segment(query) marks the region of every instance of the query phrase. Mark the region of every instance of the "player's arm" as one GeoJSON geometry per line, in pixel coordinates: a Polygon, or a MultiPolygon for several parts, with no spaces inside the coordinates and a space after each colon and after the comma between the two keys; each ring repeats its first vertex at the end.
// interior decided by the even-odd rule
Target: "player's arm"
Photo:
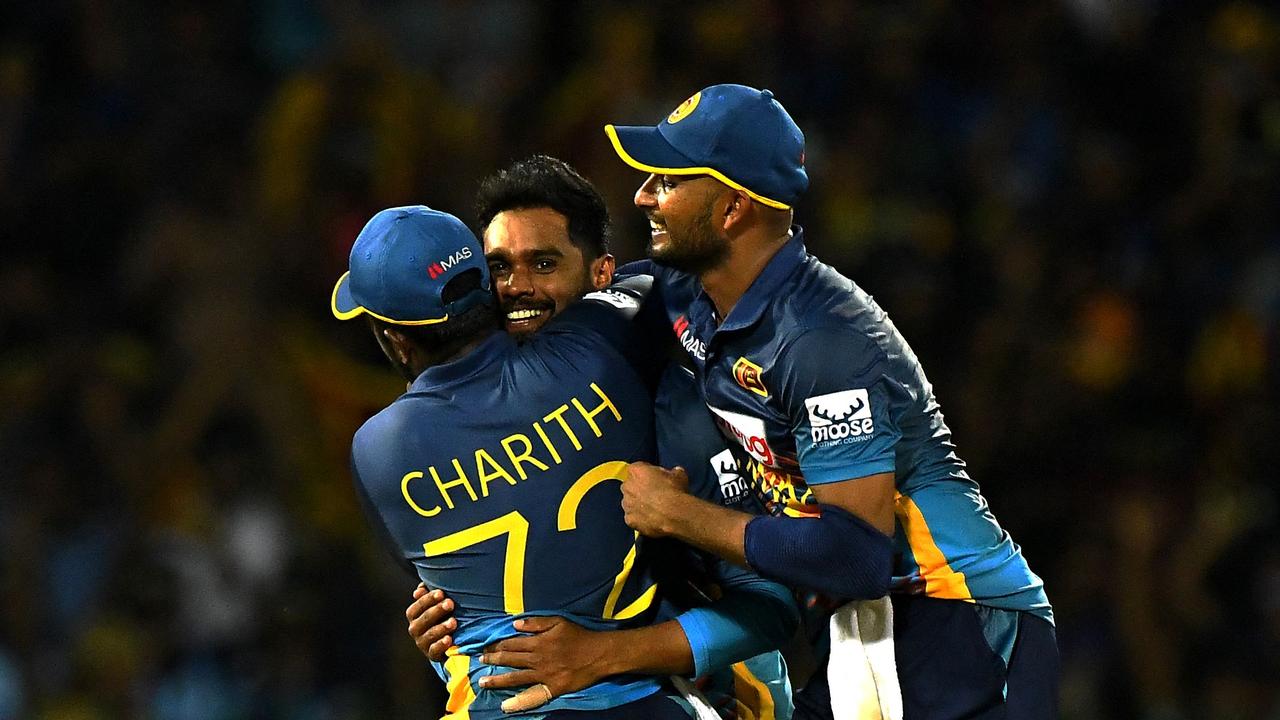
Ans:
{"type": "MultiPolygon", "coordinates": [[[[515,629],[529,634],[506,639],[487,647],[481,662],[520,669],[481,680],[483,688],[512,688],[544,682],[556,696],[589,686],[613,674],[666,674],[699,675],[728,666],[783,644],[795,631],[799,615],[788,589],[744,570],[717,563],[710,578],[722,588],[722,597],[706,606],[687,610],[672,620],[650,626],[614,631],[590,631],[560,617],[525,618],[515,622],[515,629]]],[[[436,591],[429,592],[420,587],[406,612],[411,637],[429,659],[441,663],[451,642],[450,632],[456,625],[445,609],[452,610],[452,602],[436,591]]]]}
{"type": "MultiPolygon", "coordinates": [[[[733,563],[750,567],[765,577],[790,585],[811,588],[839,597],[855,599],[880,597],[888,591],[892,567],[892,545],[890,536],[842,505],[821,503],[821,517],[753,516],[694,498],[683,491],[687,482],[682,469],[668,470],[650,465],[632,465],[629,480],[623,487],[627,524],[650,537],[673,537],[717,555],[733,563]]],[[[880,505],[875,492],[893,484],[892,472],[838,483],[814,491],[820,500],[833,496],[855,507],[880,505]]]]}
{"type": "Polygon", "coordinates": [[[790,413],[804,475],[823,512],[818,518],[751,516],[691,498],[682,492],[687,481],[682,472],[633,464],[628,482],[622,487],[628,524],[646,535],[675,537],[733,562],[746,564],[767,578],[852,599],[879,597],[887,592],[892,570],[892,533],[894,529],[895,447],[900,435],[888,410],[900,389],[883,377],[885,359],[873,343],[853,333],[838,329],[808,333],[788,349],[786,372],[776,388],[790,413]],[[867,440],[849,443],[829,442],[814,428],[812,412],[836,422],[856,421],[867,440]],[[832,369],[828,357],[854,358],[849,367],[832,369]]]}

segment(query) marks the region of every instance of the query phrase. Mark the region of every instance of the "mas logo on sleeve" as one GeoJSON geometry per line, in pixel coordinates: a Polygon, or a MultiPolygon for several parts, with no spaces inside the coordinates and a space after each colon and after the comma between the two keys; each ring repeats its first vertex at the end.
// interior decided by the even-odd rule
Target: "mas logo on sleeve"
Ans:
{"type": "Polygon", "coordinates": [[[726,449],[709,459],[712,467],[717,476],[719,488],[725,505],[733,505],[741,503],[747,497],[749,490],[749,485],[741,473],[735,457],[730,449],[726,449]]]}
{"type": "Polygon", "coordinates": [[[811,439],[814,444],[842,444],[868,440],[875,430],[867,389],[853,389],[809,398],[805,400],[811,431],[811,439]]]}
{"type": "Polygon", "coordinates": [[[763,397],[767,398],[769,394],[761,379],[762,368],[744,357],[739,357],[732,370],[735,381],[743,388],[763,397]]]}

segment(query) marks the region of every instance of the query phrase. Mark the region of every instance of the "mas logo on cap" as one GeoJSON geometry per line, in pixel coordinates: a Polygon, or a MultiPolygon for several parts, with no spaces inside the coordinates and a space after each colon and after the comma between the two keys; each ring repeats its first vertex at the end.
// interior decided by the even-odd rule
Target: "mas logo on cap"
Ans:
{"type": "Polygon", "coordinates": [[[682,103],[668,116],[667,121],[670,124],[675,124],[689,115],[697,108],[701,98],[701,92],[697,92],[682,103]]]}

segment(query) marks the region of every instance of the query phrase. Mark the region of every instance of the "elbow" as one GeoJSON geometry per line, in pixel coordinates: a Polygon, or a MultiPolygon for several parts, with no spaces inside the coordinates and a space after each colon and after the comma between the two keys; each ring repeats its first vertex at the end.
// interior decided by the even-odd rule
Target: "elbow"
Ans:
{"type": "Polygon", "coordinates": [[[825,587],[815,588],[832,595],[853,600],[873,599],[881,597],[888,593],[890,587],[892,574],[892,550],[890,541],[885,537],[885,547],[878,548],[863,547],[858,556],[848,555],[838,558],[831,558],[829,566],[831,570],[825,587]]]}
{"type": "Polygon", "coordinates": [[[794,586],[809,588],[838,597],[852,599],[869,599],[883,596],[888,592],[892,576],[893,552],[892,539],[862,520],[841,508],[823,505],[821,517],[816,519],[761,517],[752,520],[747,529],[745,547],[748,561],[760,574],[794,586]]]}

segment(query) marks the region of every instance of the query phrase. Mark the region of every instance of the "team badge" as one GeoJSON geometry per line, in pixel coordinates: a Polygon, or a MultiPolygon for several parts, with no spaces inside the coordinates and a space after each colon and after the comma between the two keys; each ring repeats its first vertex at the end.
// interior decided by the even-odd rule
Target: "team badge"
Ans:
{"type": "Polygon", "coordinates": [[[733,366],[733,376],[738,384],[743,388],[761,396],[767,398],[769,394],[761,379],[762,368],[744,357],[740,357],[733,366]]]}
{"type": "Polygon", "coordinates": [[[697,92],[682,103],[669,115],[667,120],[669,124],[675,124],[686,117],[695,110],[699,103],[701,93],[697,92]]]}
{"type": "Polygon", "coordinates": [[[869,439],[875,429],[869,397],[867,389],[854,389],[809,398],[804,401],[809,417],[812,443],[824,443],[843,444],[849,442],[859,442],[869,439]]]}

